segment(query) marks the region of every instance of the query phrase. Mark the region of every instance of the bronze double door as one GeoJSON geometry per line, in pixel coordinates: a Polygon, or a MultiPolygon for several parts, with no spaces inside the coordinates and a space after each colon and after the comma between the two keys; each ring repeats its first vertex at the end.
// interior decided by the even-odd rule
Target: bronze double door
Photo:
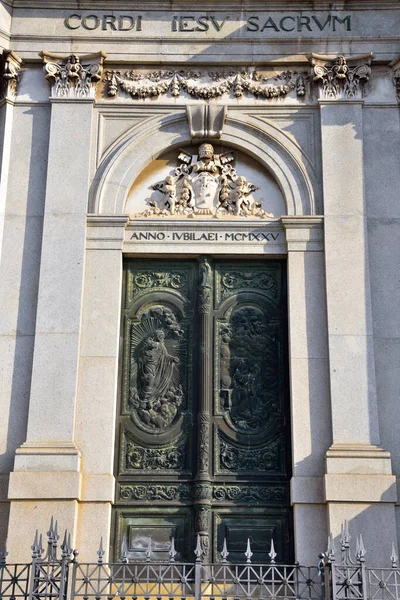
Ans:
{"type": "Polygon", "coordinates": [[[117,490],[113,521],[114,557],[120,557],[121,546],[131,560],[167,560],[172,536],[177,550],[176,560],[192,561],[194,548],[199,535],[204,560],[219,562],[225,538],[231,562],[242,562],[249,537],[254,561],[266,561],[272,537],[280,562],[292,560],[291,514],[289,492],[290,466],[290,429],[288,407],[286,274],[284,261],[225,260],[202,257],[195,260],[130,260],[125,263],[125,288],[123,314],[123,357],[120,411],[118,425],[116,461],[117,490]]]}

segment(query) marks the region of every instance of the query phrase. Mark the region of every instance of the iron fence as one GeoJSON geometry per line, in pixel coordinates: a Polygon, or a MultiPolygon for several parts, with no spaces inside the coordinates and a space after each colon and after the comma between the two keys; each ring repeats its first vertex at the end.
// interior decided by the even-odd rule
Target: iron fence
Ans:
{"type": "Polygon", "coordinates": [[[101,541],[95,563],[78,562],[78,552],[72,549],[69,535],[66,531],[62,543],[58,548],[57,524],[52,521],[47,536],[47,551],[42,548],[42,536],[36,534],[32,547],[32,561],[28,564],[7,564],[7,551],[0,552],[0,600],[135,600],[387,600],[400,600],[400,572],[394,545],[392,551],[390,568],[375,569],[365,566],[365,551],[362,536],[358,537],[355,554],[351,554],[349,533],[346,522],[342,529],[340,555],[336,555],[332,535],[329,539],[327,552],[321,554],[318,566],[287,565],[279,564],[272,541],[268,564],[252,564],[251,542],[247,541],[243,564],[230,564],[226,543],[221,551],[222,563],[214,564],[205,563],[199,539],[195,552],[194,563],[175,562],[175,542],[172,538],[168,562],[154,562],[151,558],[151,542],[144,562],[130,562],[127,553],[126,541],[123,542],[122,561],[113,563],[104,562],[104,549],[101,541]]]}

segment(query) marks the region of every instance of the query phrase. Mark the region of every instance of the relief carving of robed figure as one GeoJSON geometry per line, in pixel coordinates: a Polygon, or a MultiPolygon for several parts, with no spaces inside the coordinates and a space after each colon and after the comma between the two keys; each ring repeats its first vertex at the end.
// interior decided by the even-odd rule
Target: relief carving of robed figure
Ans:
{"type": "Polygon", "coordinates": [[[176,355],[179,350],[176,344],[176,340],[180,335],[180,330],[176,326],[171,328],[168,323],[173,317],[172,312],[167,309],[157,309],[165,313],[169,313],[167,323],[163,323],[154,317],[144,318],[140,324],[136,325],[133,338],[137,342],[134,353],[134,358],[132,367],[133,379],[130,397],[130,403],[133,410],[134,421],[140,428],[153,432],[161,432],[173,423],[183,399],[183,392],[179,380],[179,368],[180,358],[176,355]]]}

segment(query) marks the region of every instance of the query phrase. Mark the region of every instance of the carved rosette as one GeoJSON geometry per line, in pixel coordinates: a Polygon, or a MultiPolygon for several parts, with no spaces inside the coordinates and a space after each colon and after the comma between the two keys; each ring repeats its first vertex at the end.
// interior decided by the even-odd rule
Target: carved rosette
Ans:
{"type": "Polygon", "coordinates": [[[59,55],[41,52],[44,63],[44,69],[45,75],[51,86],[51,98],[89,99],[95,97],[95,89],[96,85],[101,79],[103,68],[103,62],[106,54],[102,52],[80,57],[76,54],[71,54],[67,57],[63,57],[59,55]]]}
{"type": "Polygon", "coordinates": [[[361,55],[350,58],[339,56],[334,58],[324,55],[312,54],[309,60],[312,65],[312,75],[313,81],[317,83],[320,97],[321,100],[353,99],[360,99],[365,95],[366,87],[371,75],[371,66],[372,54],[361,55]]]}
{"type": "Polygon", "coordinates": [[[396,90],[396,94],[397,100],[400,104],[400,55],[398,58],[391,62],[389,66],[392,68],[392,80],[396,90]]]}
{"type": "Polygon", "coordinates": [[[0,57],[0,100],[4,99],[14,101],[16,98],[18,85],[20,78],[20,72],[22,60],[11,50],[5,50],[0,57]]]}

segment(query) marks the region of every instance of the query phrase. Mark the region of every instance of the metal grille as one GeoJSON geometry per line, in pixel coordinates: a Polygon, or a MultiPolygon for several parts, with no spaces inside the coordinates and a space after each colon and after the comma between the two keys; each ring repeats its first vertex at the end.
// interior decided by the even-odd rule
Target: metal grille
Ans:
{"type": "Polygon", "coordinates": [[[400,600],[400,571],[397,566],[397,555],[393,545],[391,558],[391,568],[370,568],[365,565],[365,552],[362,536],[358,537],[355,554],[351,553],[347,523],[343,526],[341,540],[341,554],[337,558],[332,537],[329,538],[327,551],[320,555],[319,566],[283,565],[276,561],[277,557],[272,541],[269,564],[253,564],[250,540],[248,540],[243,564],[229,564],[227,547],[225,541],[221,554],[222,562],[218,564],[207,564],[198,538],[194,563],[175,562],[176,551],[172,539],[168,562],[155,562],[151,560],[151,543],[146,554],[146,562],[128,562],[126,539],[121,550],[122,561],[117,563],[103,563],[104,551],[101,541],[97,555],[97,563],[78,563],[78,551],[72,551],[69,534],[65,532],[63,543],[58,547],[57,522],[54,526],[52,521],[48,533],[47,550],[44,555],[41,536],[36,535],[32,547],[32,562],[28,564],[6,564],[7,550],[0,554],[0,600],[117,600],[217,600],[400,600]]]}

